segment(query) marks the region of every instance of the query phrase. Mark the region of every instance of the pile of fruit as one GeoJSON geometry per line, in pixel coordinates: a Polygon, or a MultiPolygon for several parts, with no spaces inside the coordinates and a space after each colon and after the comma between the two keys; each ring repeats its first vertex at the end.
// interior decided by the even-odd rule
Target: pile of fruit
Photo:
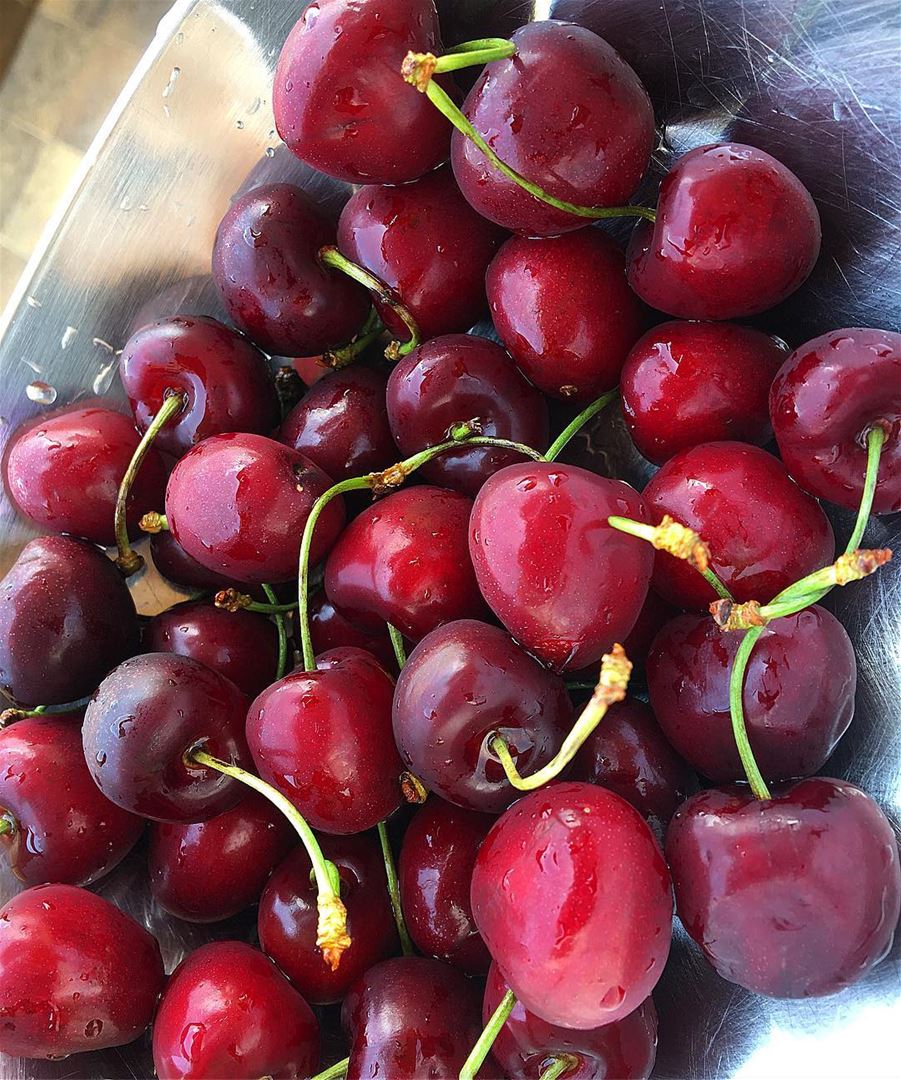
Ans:
{"type": "Polygon", "coordinates": [[[281,52],[272,95],[279,134],[301,162],[357,186],[336,223],[299,188],[275,183],[240,194],[220,222],[211,267],[231,324],[180,313],[139,328],[120,353],[120,374],[134,417],[96,405],[43,415],[17,434],[6,457],[6,488],[19,512],[47,534],[29,542],[0,586],[0,684],[10,701],[0,733],[0,846],[24,889],[0,910],[0,1052],[43,1059],[127,1044],[151,1027],[156,1074],[167,1078],[646,1078],[653,1068],[658,1027],[651,994],[668,958],[674,912],[721,977],[757,993],[792,999],[831,994],[865,976],[890,948],[901,902],[897,839],[877,803],[850,783],[817,775],[852,721],[857,665],[847,632],[818,601],[887,563],[892,552],[859,547],[869,515],[901,511],[901,334],[877,329],[837,329],[795,348],[742,323],[800,289],[819,256],[821,224],[812,197],[785,165],[750,145],[705,145],[685,154],[663,180],[655,207],[628,204],[649,168],[656,133],[650,99],[634,72],[602,38],[575,24],[547,21],[443,51],[433,0],[324,0],[308,5],[281,52]],[[167,977],[155,937],[87,887],[111,871],[144,836],[154,902],[177,919],[212,924],[259,905],[255,942],[220,940],[196,949],[167,977]],[[644,490],[558,460],[575,434],[620,410],[638,451],[659,468],[644,490]],[[145,562],[131,545],[144,530],[157,571],[197,595],[151,618],[138,616],[127,582],[145,562]],[[322,1007],[339,1003],[348,1056],[319,1073],[322,1007]],[[859,513],[848,547],[840,553],[820,499],[859,513]],[[597,221],[638,219],[625,254],[597,221]],[[484,67],[464,101],[453,72],[484,67]],[[499,340],[468,332],[488,309],[499,340]],[[300,358],[273,378],[269,356],[300,358]]]}

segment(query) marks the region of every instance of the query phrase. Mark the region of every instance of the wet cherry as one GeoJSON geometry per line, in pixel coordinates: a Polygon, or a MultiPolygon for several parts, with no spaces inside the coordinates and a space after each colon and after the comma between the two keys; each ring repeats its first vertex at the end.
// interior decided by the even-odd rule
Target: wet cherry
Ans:
{"type": "Polygon", "coordinates": [[[397,663],[385,623],[381,628],[370,631],[361,630],[341,615],[321,589],[311,595],[308,612],[313,650],[316,655],[333,649],[351,646],[371,653],[385,670],[396,675],[397,663]]]}

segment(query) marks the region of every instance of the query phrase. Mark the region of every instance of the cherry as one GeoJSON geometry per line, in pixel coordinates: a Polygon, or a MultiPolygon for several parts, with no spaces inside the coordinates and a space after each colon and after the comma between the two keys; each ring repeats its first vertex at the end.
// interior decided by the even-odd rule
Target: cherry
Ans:
{"type": "Polygon", "coordinates": [[[64,716],[26,717],[0,732],[0,756],[5,766],[0,778],[0,819],[10,830],[0,838],[0,843],[16,877],[28,886],[52,882],[86,885],[111,871],[135,845],[143,830],[143,821],[109,802],[96,787],[85,764],[79,724],[64,716]]]}
{"type": "Polygon", "coordinates": [[[631,630],[644,602],[653,562],[650,547],[607,526],[606,519],[613,514],[648,520],[642,498],[625,483],[604,478],[571,465],[530,463],[510,466],[489,478],[475,500],[470,525],[470,551],[479,586],[495,614],[523,647],[556,670],[576,670],[596,661],[631,630]],[[600,592],[585,582],[604,583],[600,592]]]}
{"type": "Polygon", "coordinates": [[[686,929],[722,977],[758,993],[781,998],[802,998],[830,994],[858,980],[888,953],[901,907],[901,874],[897,844],[892,827],[876,803],[860,789],[840,780],[816,777],[779,789],[770,800],[757,800],[744,788],[711,789],[697,794],[679,809],[668,830],[666,852],[673,874],[678,912],[686,929]]]}
{"type": "Polygon", "coordinates": [[[278,421],[278,401],[265,357],[247,339],[214,319],[202,316],[176,316],[151,323],[131,335],[119,359],[120,376],[140,430],[145,431],[160,409],[169,391],[179,391],[187,395],[186,405],[156,434],[155,445],[162,451],[178,456],[209,435],[238,431],[268,434],[278,421]]]}
{"type": "Polygon", "coordinates": [[[770,384],[786,355],[784,346],[775,338],[754,329],[728,323],[670,321],[653,328],[633,346],[621,374],[622,405],[627,427],[638,450],[649,460],[659,465],[681,450],[710,441],[733,439],[763,446],[772,436],[767,403],[770,384]]]}
{"type": "MultiPolygon", "coordinates": [[[[665,514],[699,533],[710,549],[710,566],[738,602],[755,599],[765,602],[801,577],[833,561],[835,549],[832,527],[816,501],[796,486],[778,459],[760,448],[737,442],[712,442],[682,451],[665,463],[642,492],[653,521],[659,522],[665,514]]],[[[681,607],[706,611],[709,603],[717,598],[714,590],[691,565],[663,551],[656,552],[652,587],[668,600],[681,607]]]]}
{"type": "MultiPolygon", "coordinates": [[[[547,20],[530,23],[511,34],[517,51],[512,57],[489,64],[463,104],[463,112],[496,153],[508,165],[558,199],[585,206],[613,206],[625,202],[637,188],[649,164],[655,138],[653,110],[646,91],[633,70],[606,41],[580,25],[547,20]]],[[[533,236],[552,235],[583,227],[590,219],[559,210],[536,199],[496,169],[473,143],[455,131],[452,138],[452,165],[462,193],[480,214],[511,230],[533,236]]]]}
{"type": "Polygon", "coordinates": [[[402,908],[410,936],[421,951],[445,961],[471,975],[482,975],[489,969],[490,957],[474,923],[470,899],[470,886],[477,850],[493,822],[491,817],[447,803],[433,795],[416,812],[404,835],[398,866],[398,875],[402,908]]]}
{"type": "Polygon", "coordinates": [[[640,222],[632,235],[628,253],[630,286],[651,306],[672,315],[693,319],[730,319],[759,313],[773,307],[796,290],[809,275],[819,255],[821,236],[819,213],[809,192],[791,171],[766,152],[737,142],[696,148],[681,157],[662,183],[658,198],[656,224],[640,222]]]}
{"type": "MultiPolygon", "coordinates": [[[[643,666],[655,635],[667,622],[677,614],[678,610],[658,595],[653,589],[649,589],[643,605],[632,629],[622,642],[625,653],[636,667],[643,666]]],[[[597,666],[591,668],[591,679],[597,679],[597,666]]]]}
{"type": "Polygon", "coordinates": [[[243,1080],[248,1077],[268,1076],[275,1080],[304,1080],[316,1070],[319,1061],[320,1029],[312,1010],[267,957],[251,946],[240,941],[220,941],[203,945],[185,958],[172,975],[161,1001],[153,1027],[153,1056],[156,1075],[162,1080],[243,1080]]]}
{"type": "Polygon", "coordinates": [[[0,910],[0,1017],[0,1053],[31,1058],[59,1059],[73,1053],[124,1045],[138,1037],[150,1023],[165,977],[159,947],[155,939],[141,926],[104,899],[84,889],[64,884],[51,884],[34,887],[14,896],[0,910]]]}
{"type": "Polygon", "coordinates": [[[872,512],[881,514],[901,511],[901,333],[871,329],[841,329],[817,337],[796,349],[785,362],[773,384],[770,397],[770,411],[780,453],[789,472],[810,493],[852,510],[861,503],[867,462],[866,437],[871,428],[882,427],[884,436],[872,512]]]}
{"type": "MultiPolygon", "coordinates": [[[[477,420],[481,434],[516,441],[541,451],[547,448],[549,436],[548,408],[542,395],[525,380],[508,354],[492,340],[473,335],[455,334],[432,339],[414,350],[393,368],[386,391],[388,416],[395,441],[405,457],[445,441],[450,428],[462,421],[477,420]]],[[[464,447],[446,452],[422,467],[421,474],[429,481],[474,496],[488,476],[509,464],[523,459],[517,452],[494,447],[464,447]]]]}
{"type": "Polygon", "coordinates": [[[26,704],[61,704],[78,700],[92,692],[106,673],[139,647],[139,628],[136,610],[125,581],[112,562],[92,544],[64,537],[40,537],[28,542],[0,584],[0,689],[15,701],[26,704]]]}
{"type": "Polygon", "coordinates": [[[170,531],[164,530],[151,535],[150,546],[151,554],[154,565],[161,575],[171,581],[186,588],[202,590],[218,590],[228,586],[230,582],[226,577],[207,569],[186,553],[170,531]]]}
{"type": "MultiPolygon", "coordinates": [[[[234,581],[253,584],[291,581],[296,576],[301,536],[307,517],[318,496],[331,486],[330,478],[303,455],[275,441],[257,435],[237,433],[214,436],[201,442],[179,460],[170,477],[166,493],[166,517],[177,542],[201,565],[234,581]]],[[[336,497],[323,511],[313,539],[312,562],[318,562],[330,547],[345,522],[342,500],[336,497]]]]}
{"type": "Polygon", "coordinates": [[[651,829],[637,811],[618,795],[592,784],[564,781],[528,794],[505,813],[493,827],[479,850],[472,879],[472,905],[475,921],[506,983],[526,1008],[547,1022],[565,1027],[592,1028],[623,1019],[646,999],[662,971],[670,946],[672,907],[671,885],[666,865],[651,829]]]}
{"type": "Polygon", "coordinates": [[[380,629],[369,632],[361,630],[342,616],[321,589],[311,596],[308,613],[313,648],[316,655],[330,650],[350,646],[371,653],[388,673],[397,673],[397,663],[385,624],[380,629]]]}
{"type": "Polygon", "coordinates": [[[114,804],[154,820],[185,823],[207,820],[235,806],[244,793],[240,783],[187,758],[190,751],[198,746],[218,758],[244,766],[250,761],[243,734],[247,699],[228,679],[192,658],[167,653],[148,653],[123,662],[102,682],[88,706],[82,731],[85,759],[98,787],[114,804]]]}
{"type": "Polygon", "coordinates": [[[576,234],[546,239],[511,238],[502,246],[489,267],[485,282],[492,317],[501,340],[529,379],[544,392],[585,402],[616,386],[628,352],[647,326],[643,307],[630,290],[624,277],[624,256],[613,240],[598,229],[587,229],[576,234]]]}
{"type": "Polygon", "coordinates": [[[334,226],[301,189],[285,184],[271,184],[251,190],[235,200],[218,227],[213,252],[213,274],[230,318],[266,352],[287,356],[309,356],[348,342],[363,324],[369,304],[366,292],[347,277],[321,264],[317,254],[322,247],[334,243],[334,226]]]}
{"type": "MultiPolygon", "coordinates": [[[[106,546],[115,543],[114,512],[119,487],[140,439],[130,417],[98,406],[65,410],[32,422],[12,440],[6,461],[6,482],[10,498],[19,511],[38,526],[55,532],[71,533],[106,546]]],[[[130,493],[126,509],[129,534],[138,535],[137,523],[143,514],[159,505],[165,486],[165,471],[160,456],[151,449],[130,493]]]]}
{"type": "Polygon", "coordinates": [[[334,971],[328,966],[317,946],[317,901],[315,885],[310,881],[310,860],[302,847],[295,848],[275,870],[260,899],[258,922],[260,946],[275,962],[307,1000],[315,1004],[326,1004],[342,1000],[353,983],[374,965],[398,950],[399,942],[386,884],[385,868],[378,841],[372,833],[350,836],[324,836],[321,841],[323,853],[337,868],[340,878],[340,896],[347,910],[347,929],[351,942],[334,971]]]}

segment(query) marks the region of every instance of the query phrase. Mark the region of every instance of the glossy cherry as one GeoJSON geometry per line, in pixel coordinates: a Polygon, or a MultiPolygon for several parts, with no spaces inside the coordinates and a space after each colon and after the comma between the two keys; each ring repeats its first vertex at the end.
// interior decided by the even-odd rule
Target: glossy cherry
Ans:
{"type": "Polygon", "coordinates": [[[174,583],[190,589],[207,590],[219,590],[231,584],[228,578],[207,569],[186,553],[171,532],[165,530],[150,536],[150,547],[153,564],[162,576],[174,583]]]}
{"type": "Polygon", "coordinates": [[[845,781],[816,777],[774,791],[772,800],[756,800],[746,788],[709,789],[693,797],[678,811],[669,828],[666,849],[673,875],[678,913],[686,929],[722,977],[758,993],[781,998],[805,998],[833,993],[859,980],[889,952],[901,905],[901,872],[897,842],[892,827],[876,803],[862,791],[845,781]]]}
{"type": "MultiPolygon", "coordinates": [[[[738,602],[756,599],[764,604],[793,582],[834,560],[835,548],[833,529],[818,503],[794,483],[779,460],[762,449],[739,442],[711,442],[677,453],[656,473],[642,493],[654,523],[666,515],[697,531],[710,549],[710,566],[738,602]]],[[[652,586],[664,597],[680,607],[706,611],[710,602],[718,598],[713,589],[691,565],[665,552],[657,551],[652,586]]]]}
{"type": "Polygon", "coordinates": [[[321,589],[311,595],[308,612],[313,650],[316,655],[334,649],[349,646],[371,653],[385,670],[396,675],[397,663],[386,626],[370,631],[362,630],[342,616],[321,589]]]}
{"type": "Polygon", "coordinates": [[[652,328],[633,347],[622,370],[620,383],[623,413],[631,436],[643,456],[659,465],[679,451],[708,441],[735,440],[763,446],[772,436],[768,407],[768,396],[771,383],[787,354],[780,341],[760,331],[730,323],[671,321],[652,328]]]}
{"type": "Polygon", "coordinates": [[[853,329],[834,330],[802,345],[785,362],[773,384],[770,397],[770,411],[780,453],[789,472],[806,491],[851,510],[860,504],[866,471],[866,434],[877,425],[885,432],[872,511],[881,514],[901,511],[901,334],[885,330],[853,329]]]}
{"type": "Polygon", "coordinates": [[[472,904],[475,921],[507,985],[529,1010],[547,1022],[566,1027],[593,1028],[624,1018],[645,1000],[660,976],[670,947],[672,902],[670,875],[651,829],[637,811],[618,795],[592,784],[565,781],[531,793],[512,806],[493,827],[479,850],[472,881],[472,904]]]}
{"type": "MultiPolygon", "coordinates": [[[[447,440],[448,430],[462,421],[477,420],[482,435],[512,440],[542,451],[547,448],[549,436],[548,408],[544,397],[524,378],[507,352],[493,341],[475,335],[455,334],[431,339],[402,359],[393,369],[387,385],[387,407],[391,430],[403,457],[447,440]]],[[[493,447],[463,447],[440,455],[420,469],[423,478],[473,497],[488,476],[509,464],[523,460],[517,452],[493,447]]]]}
{"type": "Polygon", "coordinates": [[[501,247],[487,271],[486,286],[492,318],[502,341],[528,378],[542,390],[555,396],[587,401],[616,386],[627,355],[647,325],[644,308],[626,284],[624,255],[614,241],[598,229],[587,229],[576,234],[546,239],[511,238],[501,247]]]}
{"type": "Polygon", "coordinates": [[[630,286],[651,306],[674,316],[692,319],[735,319],[768,310],[794,292],[809,275],[819,255],[821,235],[819,214],[810,193],[790,170],[764,151],[737,142],[696,148],[683,156],[665,178],[659,191],[656,223],[640,222],[632,235],[628,253],[630,286]]]}
{"type": "Polygon", "coordinates": [[[248,699],[228,679],[192,658],[166,653],[148,653],[123,662],[102,682],[87,708],[82,733],[85,759],[99,789],[118,806],[155,820],[186,823],[207,820],[238,804],[244,789],[238,781],[188,759],[189,752],[198,747],[220,759],[246,768],[250,758],[243,734],[248,699]]]}
{"type": "Polygon", "coordinates": [[[155,939],[142,927],[104,899],[84,889],[61,883],[36,886],[11,898],[0,911],[0,1018],[0,1053],[29,1058],[61,1058],[74,1053],[124,1045],[138,1037],[150,1023],[165,977],[159,947],[155,939]]]}
{"type": "MultiPolygon", "coordinates": [[[[638,186],[650,162],[655,137],[653,110],[648,95],[634,71],[607,42],[582,26],[549,20],[532,22],[512,33],[515,56],[489,64],[463,104],[463,112],[502,160],[553,197],[583,206],[616,206],[626,202],[638,186]]],[[[546,236],[581,228],[591,221],[540,202],[497,170],[474,144],[455,130],[452,139],[452,162],[456,179],[465,197],[480,214],[514,231],[533,236],[546,236]]]]}
{"type": "Polygon", "coordinates": [[[171,976],[159,1006],[153,1029],[153,1063],[158,1080],[244,1080],[248,1077],[270,1077],[274,1080],[304,1080],[315,1072],[319,1064],[320,1029],[312,1010],[267,957],[250,945],[237,941],[220,941],[204,945],[185,958],[171,976]]]}
{"type": "Polygon", "coordinates": [[[52,705],[75,701],[91,693],[106,673],[139,648],[139,626],[135,606],[123,577],[109,559],[92,544],[64,537],[40,537],[28,542],[0,584],[0,689],[16,702],[28,705],[52,705]]]}

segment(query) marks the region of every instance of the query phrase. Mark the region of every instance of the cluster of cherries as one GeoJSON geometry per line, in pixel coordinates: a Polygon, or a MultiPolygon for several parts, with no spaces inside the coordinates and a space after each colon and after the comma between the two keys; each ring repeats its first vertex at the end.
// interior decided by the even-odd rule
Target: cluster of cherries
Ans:
{"type": "Polygon", "coordinates": [[[319,1077],[648,1077],[656,1051],[653,991],[669,954],[673,909],[721,976],[760,994],[792,998],[830,994],[864,976],[889,950],[901,903],[898,845],[873,799],[847,782],[816,776],[852,720],[857,668],[847,632],[817,600],[891,557],[858,547],[868,516],[901,510],[901,335],[874,329],[837,329],[796,348],[733,321],[771,308],[803,284],[820,251],[819,215],[807,190],[779,161],[748,145],[703,146],[686,154],[663,180],[656,209],[626,205],[648,169],[655,136],[652,106],[636,75],[602,38],[577,25],[548,21],[442,52],[433,0],[322,0],[307,7],[280,56],[273,95],[279,133],[302,162],[358,186],[335,223],[299,188],[275,183],[236,198],[216,234],[212,271],[234,329],[206,316],[174,315],[138,329],[121,351],[120,372],[134,418],[96,404],[42,416],[17,435],[5,459],[7,490],[22,515],[50,534],[28,542],[0,587],[0,685],[14,704],[0,733],[0,837],[23,890],[0,910],[0,1051],[45,1059],[131,1042],[152,1023],[158,1077],[310,1078],[320,1066],[318,1006],[340,1002],[350,1054],[319,1077]],[[127,856],[147,828],[149,879],[157,904],[180,920],[215,923],[258,903],[258,945],[223,940],[192,951],[168,978],[152,934],[87,888],[127,856]],[[557,459],[575,433],[618,396],[636,448],[660,468],[643,491],[557,459]],[[144,562],[131,545],[143,526],[157,571],[198,595],[148,619],[138,616],[126,581],[144,562]],[[318,359],[321,376],[284,416],[266,355],[318,359]],[[818,498],[859,511],[853,537],[841,555],[818,498]],[[627,215],[639,218],[626,254],[593,221],[627,215]],[[575,404],[573,419],[552,442],[548,397],[575,404]],[[452,72],[487,64],[460,109],[452,72]],[[466,333],[488,307],[500,341],[466,333]],[[386,822],[407,819],[414,805],[395,863],[386,822]],[[649,703],[626,692],[633,663],[646,679],[649,703]]]}

